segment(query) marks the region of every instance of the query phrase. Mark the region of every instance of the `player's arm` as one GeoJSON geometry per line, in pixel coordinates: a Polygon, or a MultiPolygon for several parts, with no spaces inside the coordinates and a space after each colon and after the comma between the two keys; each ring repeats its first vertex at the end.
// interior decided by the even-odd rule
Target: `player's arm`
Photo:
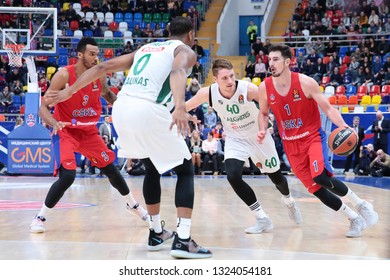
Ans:
{"type": "Polygon", "coordinates": [[[258,117],[259,127],[259,131],[257,135],[257,141],[261,144],[266,135],[269,121],[269,106],[267,98],[266,91],[265,83],[261,83],[259,86],[258,90],[258,94],[259,104],[260,108],[258,117]]]}
{"type": "Polygon", "coordinates": [[[188,112],[193,109],[204,103],[210,103],[209,100],[209,87],[204,87],[198,90],[198,91],[192,98],[185,102],[186,110],[188,112]]]}
{"type": "Polygon", "coordinates": [[[254,84],[253,83],[249,83],[247,89],[247,97],[248,101],[257,101],[255,102],[259,103],[259,91],[258,87],[254,84]]]}
{"type": "MultiPolygon", "coordinates": [[[[57,120],[53,117],[45,100],[45,98],[43,98],[40,106],[38,112],[39,115],[44,122],[53,128],[53,133],[56,134],[58,130],[62,130],[62,128],[66,126],[66,123],[57,120]]],[[[56,95],[61,90],[65,88],[69,79],[69,75],[67,70],[68,69],[64,68],[60,70],[52,77],[50,85],[48,89],[45,94],[51,94],[56,95]]]]}
{"type": "Polygon", "coordinates": [[[187,78],[187,70],[195,65],[197,58],[195,53],[192,49],[187,46],[182,46],[176,47],[175,53],[175,57],[173,61],[172,68],[170,75],[170,85],[174,101],[175,108],[172,114],[172,122],[170,128],[171,129],[175,123],[176,124],[178,133],[185,132],[183,131],[189,132],[190,130],[188,122],[191,120],[191,116],[187,113],[185,103],[185,97],[187,78]]]}
{"type": "Polygon", "coordinates": [[[134,56],[135,52],[129,54],[120,56],[103,62],[89,69],[82,74],[76,81],[73,85],[60,91],[57,95],[49,95],[45,96],[48,105],[53,106],[58,103],[65,100],[69,99],[72,95],[82,88],[86,86],[97,79],[106,75],[106,73],[113,72],[124,71],[130,68],[134,60],[134,56]]]}
{"type": "Polygon", "coordinates": [[[117,97],[110,89],[107,84],[105,76],[101,78],[100,79],[102,87],[102,90],[101,95],[109,104],[113,104],[116,101],[117,97]]]}
{"type": "Polygon", "coordinates": [[[327,98],[320,90],[319,86],[315,80],[307,76],[300,75],[300,80],[303,92],[308,98],[312,98],[316,101],[320,108],[337,127],[348,127],[341,115],[339,111],[330,104],[327,98]]]}

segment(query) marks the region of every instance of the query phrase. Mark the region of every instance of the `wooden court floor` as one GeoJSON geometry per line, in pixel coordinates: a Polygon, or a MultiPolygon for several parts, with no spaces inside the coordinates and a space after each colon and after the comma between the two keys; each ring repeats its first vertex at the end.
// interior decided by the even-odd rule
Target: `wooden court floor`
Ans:
{"type": "MultiPolygon", "coordinates": [[[[344,236],[350,224],[347,219],[327,208],[311,195],[306,190],[294,176],[288,176],[290,187],[302,212],[303,224],[298,226],[289,220],[286,208],[281,204],[280,195],[266,176],[246,176],[245,180],[253,187],[261,204],[272,220],[274,225],[272,232],[254,235],[245,234],[244,229],[254,224],[255,218],[246,206],[235,194],[224,177],[198,176],[195,180],[196,193],[192,224],[192,236],[197,243],[212,250],[216,260],[245,260],[249,259],[270,260],[354,260],[358,259],[367,260],[390,259],[390,190],[356,183],[352,180],[347,180],[348,185],[363,198],[373,203],[379,215],[379,224],[364,231],[361,238],[349,239],[344,236]]],[[[54,178],[50,177],[0,177],[0,260],[143,260],[147,259],[156,260],[171,259],[168,244],[160,252],[147,252],[146,247],[148,232],[148,225],[136,216],[125,211],[124,203],[117,191],[109,186],[107,178],[91,177],[77,177],[74,183],[48,218],[45,234],[29,234],[29,224],[41,205],[54,178]]],[[[176,177],[162,177],[163,190],[161,215],[168,228],[175,229],[176,213],[174,206],[174,189],[176,177]]],[[[128,184],[139,201],[144,204],[142,197],[142,177],[126,177],[128,184]]],[[[370,183],[375,186],[390,186],[390,178],[382,178],[370,183]]]]}

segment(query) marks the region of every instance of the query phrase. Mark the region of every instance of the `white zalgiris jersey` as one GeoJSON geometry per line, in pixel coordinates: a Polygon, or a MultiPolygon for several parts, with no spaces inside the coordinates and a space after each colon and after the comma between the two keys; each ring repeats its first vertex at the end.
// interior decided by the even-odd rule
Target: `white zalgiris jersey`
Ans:
{"type": "MultiPolygon", "coordinates": [[[[144,45],[137,52],[134,57],[134,61],[125,80],[121,90],[118,94],[118,96],[129,96],[149,100],[153,102],[164,104],[170,100],[172,95],[170,87],[169,78],[174,58],[174,52],[177,47],[182,45],[186,46],[181,40],[169,40],[164,42],[156,42],[144,45]]],[[[186,72],[191,74],[191,68],[186,72]]]]}
{"type": "Polygon", "coordinates": [[[258,114],[259,110],[254,102],[247,100],[247,94],[248,82],[240,80],[236,80],[236,90],[233,96],[229,99],[222,96],[219,91],[219,87],[217,83],[212,84],[210,87],[210,97],[211,105],[217,112],[223,125],[223,129],[228,137],[235,138],[243,138],[256,136],[259,129],[258,124],[258,114]]]}

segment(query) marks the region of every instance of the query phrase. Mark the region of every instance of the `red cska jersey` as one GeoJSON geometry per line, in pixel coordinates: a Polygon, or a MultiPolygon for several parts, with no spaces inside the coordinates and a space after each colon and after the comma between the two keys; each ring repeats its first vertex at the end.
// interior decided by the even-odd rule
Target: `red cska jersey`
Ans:
{"type": "Polygon", "coordinates": [[[266,78],[265,81],[268,103],[278,123],[279,133],[282,139],[288,141],[296,140],[310,136],[317,135],[321,127],[320,112],[317,104],[314,99],[308,99],[304,94],[299,81],[299,73],[291,72],[291,86],[287,95],[283,97],[274,88],[272,77],[266,78]]]}
{"type": "MultiPolygon", "coordinates": [[[[56,105],[54,111],[54,118],[58,121],[67,122],[71,122],[73,126],[66,126],[69,128],[74,128],[81,129],[91,127],[96,125],[100,118],[102,110],[102,105],[100,99],[102,88],[99,78],[78,91],[69,99],[56,105]]],[[[70,87],[77,79],[76,73],[74,65],[66,66],[69,74],[69,78],[68,83],[70,87]]]]}

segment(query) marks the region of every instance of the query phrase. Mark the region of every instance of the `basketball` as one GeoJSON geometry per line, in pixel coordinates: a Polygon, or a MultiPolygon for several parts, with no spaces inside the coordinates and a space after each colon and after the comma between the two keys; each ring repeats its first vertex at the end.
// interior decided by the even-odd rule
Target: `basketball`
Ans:
{"type": "Polygon", "coordinates": [[[350,128],[340,127],[332,131],[328,139],[328,145],[331,151],[335,154],[339,156],[347,156],[354,152],[355,149],[358,143],[358,138],[357,134],[350,128]]]}

